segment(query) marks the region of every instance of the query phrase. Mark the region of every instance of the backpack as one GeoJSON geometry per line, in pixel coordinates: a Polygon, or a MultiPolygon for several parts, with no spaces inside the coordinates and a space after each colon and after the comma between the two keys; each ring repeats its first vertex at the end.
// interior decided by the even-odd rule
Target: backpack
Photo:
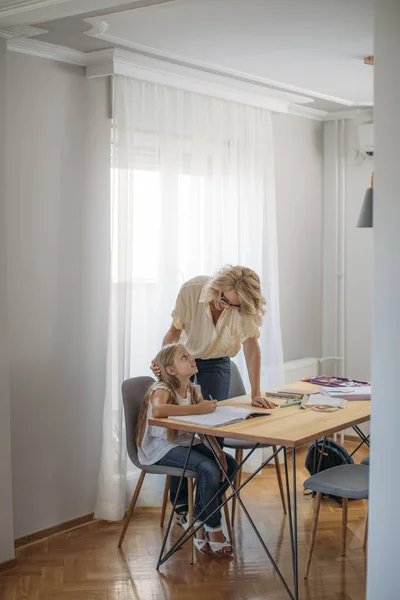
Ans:
{"type": "MultiPolygon", "coordinates": [[[[325,445],[320,467],[319,472],[333,467],[341,465],[346,461],[346,464],[354,464],[353,459],[348,457],[350,456],[346,449],[334,441],[327,439],[325,445]]],[[[311,476],[317,473],[322,449],[324,442],[324,438],[320,438],[317,442],[313,442],[309,447],[305,461],[305,465],[311,476]]],[[[342,498],[334,495],[328,496],[341,504],[342,502],[342,498]]],[[[316,496],[315,491],[311,495],[316,496]]]]}

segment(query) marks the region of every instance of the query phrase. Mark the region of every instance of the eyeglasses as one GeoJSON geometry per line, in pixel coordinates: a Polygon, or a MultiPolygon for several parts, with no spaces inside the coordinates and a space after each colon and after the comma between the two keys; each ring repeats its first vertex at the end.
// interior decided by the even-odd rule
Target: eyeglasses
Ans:
{"type": "Polygon", "coordinates": [[[222,304],[231,308],[240,309],[241,307],[241,305],[234,304],[229,301],[225,296],[223,292],[221,292],[220,304],[222,304]]]}

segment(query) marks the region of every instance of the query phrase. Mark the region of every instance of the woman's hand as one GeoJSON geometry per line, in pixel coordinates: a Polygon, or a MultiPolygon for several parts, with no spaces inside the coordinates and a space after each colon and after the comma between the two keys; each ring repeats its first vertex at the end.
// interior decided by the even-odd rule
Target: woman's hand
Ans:
{"type": "Polygon", "coordinates": [[[155,361],[152,361],[150,367],[151,371],[152,371],[156,378],[160,378],[161,374],[161,372],[160,368],[156,365],[155,361]]]}
{"type": "Polygon", "coordinates": [[[217,406],[218,402],[218,401],[214,400],[210,401],[204,400],[203,401],[196,405],[198,409],[198,414],[208,414],[214,412],[217,406]]]}
{"type": "Polygon", "coordinates": [[[279,405],[270,400],[267,399],[264,395],[260,394],[261,395],[253,396],[252,399],[252,405],[264,408],[274,409],[275,408],[279,405]]]}

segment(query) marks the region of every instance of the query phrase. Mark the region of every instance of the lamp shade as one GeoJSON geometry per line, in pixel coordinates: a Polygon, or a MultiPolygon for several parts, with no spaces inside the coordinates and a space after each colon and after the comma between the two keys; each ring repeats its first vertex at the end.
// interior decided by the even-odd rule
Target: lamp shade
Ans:
{"type": "Polygon", "coordinates": [[[373,227],[373,179],[371,176],[371,180],[370,187],[366,191],[359,218],[357,223],[357,227],[362,228],[369,228],[373,227]]]}

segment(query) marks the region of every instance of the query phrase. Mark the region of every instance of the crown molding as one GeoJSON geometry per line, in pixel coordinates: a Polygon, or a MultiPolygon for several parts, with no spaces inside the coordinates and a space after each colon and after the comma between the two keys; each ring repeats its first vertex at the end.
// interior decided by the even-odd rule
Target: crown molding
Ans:
{"type": "Polygon", "coordinates": [[[3,2],[0,7],[0,19],[6,17],[21,13],[38,9],[42,8],[46,8],[53,5],[65,3],[71,0],[8,0],[7,2],[3,2]]]}
{"type": "Polygon", "coordinates": [[[363,107],[356,107],[352,108],[352,109],[327,113],[324,121],[349,120],[354,120],[359,119],[361,115],[367,111],[371,113],[372,105],[368,106],[363,105],[363,107]]]}
{"type": "Polygon", "coordinates": [[[18,38],[13,38],[7,41],[7,49],[13,51],[53,60],[81,66],[86,66],[86,54],[82,52],[65,47],[51,44],[32,39],[18,38]]]}
{"type": "Polygon", "coordinates": [[[321,122],[325,120],[329,114],[328,112],[321,110],[300,105],[295,105],[293,104],[289,106],[288,113],[293,114],[291,115],[307,118],[314,120],[321,121],[321,122]]]}
{"type": "Polygon", "coordinates": [[[121,75],[189,91],[266,109],[276,112],[289,114],[318,121],[328,121],[344,119],[356,119],[362,109],[358,107],[330,113],[304,105],[304,97],[259,85],[243,80],[212,73],[193,67],[183,66],[137,52],[118,48],[107,49],[86,53],[28,38],[17,37],[14,30],[14,36],[7,39],[7,49],[43,58],[86,67],[86,78],[116,75],[121,75]]]}
{"type": "Polygon", "coordinates": [[[322,119],[323,111],[308,108],[302,112],[297,110],[297,102],[304,102],[304,97],[272,89],[245,81],[238,80],[190,67],[176,64],[166,60],[119,48],[114,48],[87,53],[87,63],[86,76],[90,78],[109,75],[122,75],[202,94],[209,95],[282,113],[292,112],[308,118],[322,119]]]}
{"type": "Polygon", "coordinates": [[[48,33],[48,30],[40,28],[35,26],[25,25],[16,25],[16,26],[0,29],[0,38],[10,39],[19,37],[23,37],[27,38],[43,34],[48,33]]]}

